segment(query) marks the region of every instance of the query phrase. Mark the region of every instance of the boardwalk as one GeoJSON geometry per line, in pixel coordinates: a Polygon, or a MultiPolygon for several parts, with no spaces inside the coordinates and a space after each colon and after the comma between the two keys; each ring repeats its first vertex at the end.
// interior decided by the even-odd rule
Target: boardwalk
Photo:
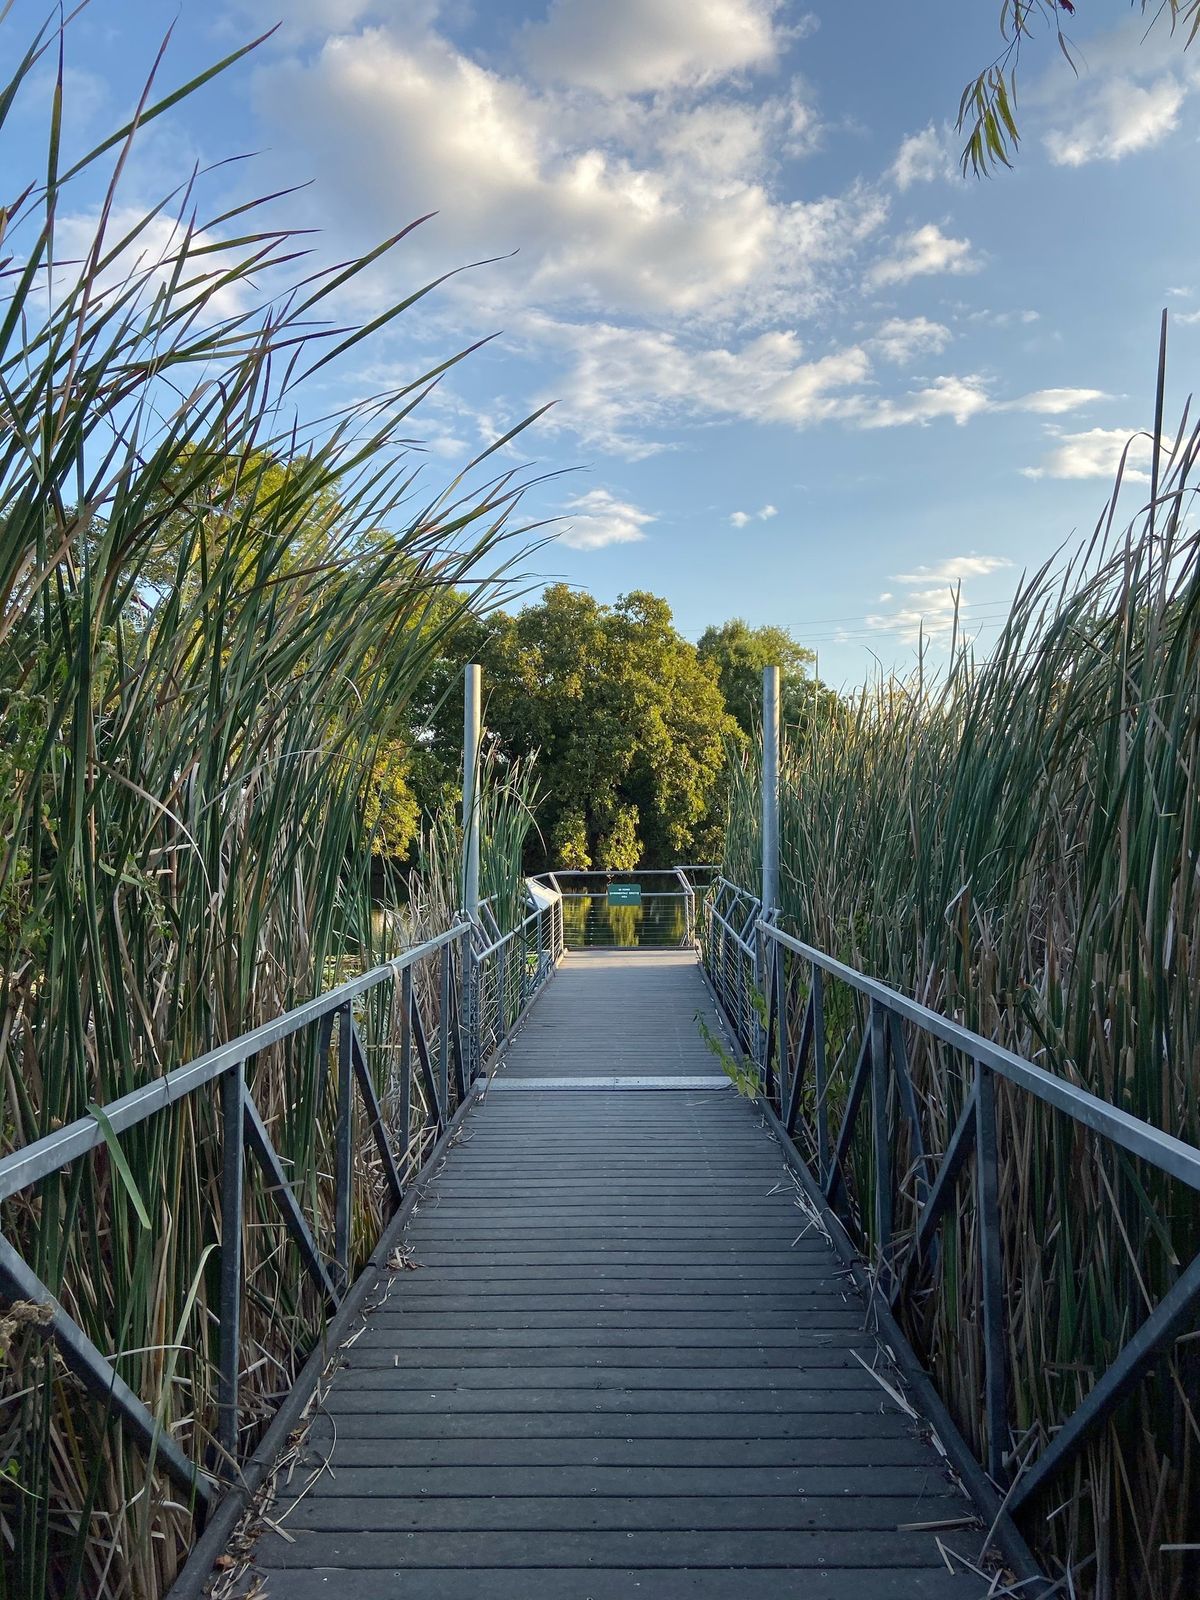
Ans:
{"type": "Polygon", "coordinates": [[[970,1515],[933,1448],[864,1367],[882,1359],[833,1253],[805,1219],[779,1152],[750,1103],[713,1082],[717,1065],[698,1037],[696,1010],[717,1024],[692,956],[638,952],[572,955],[538,1004],[483,1105],[474,1111],[406,1235],[416,1269],[394,1274],[387,1297],[367,1318],[310,1431],[303,1464],[328,1466],[317,1478],[298,1470],[270,1514],[287,1532],[264,1534],[255,1553],[265,1595],[288,1600],[334,1595],[351,1600],[811,1600],[969,1600],[988,1591],[981,1577],[950,1573],[929,1527],[970,1515]]]}

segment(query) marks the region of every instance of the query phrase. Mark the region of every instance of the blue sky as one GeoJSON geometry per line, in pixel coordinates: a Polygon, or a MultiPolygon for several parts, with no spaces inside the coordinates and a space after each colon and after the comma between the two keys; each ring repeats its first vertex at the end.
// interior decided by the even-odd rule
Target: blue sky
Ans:
{"type": "MultiPolygon", "coordinates": [[[[125,183],[128,204],[155,200],[197,160],[257,152],[208,179],[210,201],[313,179],[280,207],[291,224],[321,229],[315,249],[341,258],[430,209],[439,212],[356,295],[359,312],[465,261],[503,257],[457,278],[376,344],[369,365],[330,380],[345,391],[372,390],[487,332],[501,336],[450,378],[423,417],[431,484],[545,400],[557,406],[522,442],[522,456],[556,477],[533,492],[532,512],[565,518],[559,538],[535,557],[537,574],[582,585],[606,601],[633,587],[664,593],[688,636],[732,615],[786,625],[819,652],[822,675],[839,684],[912,661],[918,622],[938,646],[956,582],[983,649],[1021,572],[1091,531],[1125,438],[1150,422],[1158,311],[1171,308],[1171,403],[1180,404],[1200,349],[1200,213],[1196,191],[1200,45],[1188,53],[1119,0],[1081,0],[1073,32],[1082,73],[1076,81],[1049,38],[1027,54],[1019,109],[1024,141],[1016,171],[982,183],[957,176],[952,118],[963,84],[996,54],[998,0],[955,6],[741,0],[391,0],[289,0],[280,34],[148,135],[125,183]]],[[[68,33],[68,110],[77,140],[116,124],[167,27],[176,24],[161,81],[175,82],[280,18],[283,0],[94,0],[68,33]]],[[[21,0],[0,33],[9,56],[43,13],[21,0]]],[[[31,158],[39,152],[37,107],[25,110],[31,158]]]]}

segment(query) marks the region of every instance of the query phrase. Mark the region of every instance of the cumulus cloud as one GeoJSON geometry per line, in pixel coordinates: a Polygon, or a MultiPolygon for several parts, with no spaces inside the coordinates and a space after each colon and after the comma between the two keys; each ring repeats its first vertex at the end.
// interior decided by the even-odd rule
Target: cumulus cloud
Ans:
{"type": "Polygon", "coordinates": [[[757,511],[752,513],[740,510],[734,511],[729,518],[730,523],[737,528],[743,528],[752,520],[768,521],[779,513],[776,506],[768,503],[757,511]]]}
{"type": "Polygon", "coordinates": [[[1200,310],[1195,311],[1176,313],[1174,320],[1177,324],[1190,325],[1200,323],[1200,310]]]}
{"type": "Polygon", "coordinates": [[[1043,415],[1060,415],[1112,397],[1101,391],[1088,388],[1061,387],[1044,389],[1026,395],[1006,404],[1005,408],[1043,415]]]}
{"type": "Polygon", "coordinates": [[[636,542],[646,538],[642,528],[655,520],[653,516],[630,503],[617,498],[607,490],[598,487],[570,501],[565,508],[566,522],[558,536],[562,543],[578,550],[595,550],[614,544],[636,542]]]}
{"type": "Polygon", "coordinates": [[[538,77],[611,94],[638,93],[682,85],[698,86],[749,70],[774,66],[782,43],[777,21],[783,0],[606,0],[602,7],[593,0],[554,0],[545,22],[527,27],[523,41],[526,56],[538,77]]]}
{"type": "MultiPolygon", "coordinates": [[[[899,635],[904,642],[915,643],[919,638],[943,640],[970,609],[963,588],[964,580],[986,577],[1013,565],[1007,558],[989,555],[968,554],[949,557],[931,565],[921,565],[906,573],[896,574],[891,581],[903,586],[906,591],[897,603],[897,609],[886,614],[872,614],[865,619],[870,629],[899,635]]],[[[880,596],[881,603],[893,601],[894,595],[889,592],[880,596]]]]}
{"type": "MultiPolygon", "coordinates": [[[[105,226],[105,251],[113,250],[122,238],[130,241],[109,260],[97,277],[93,298],[124,294],[134,283],[146,298],[166,290],[178,272],[181,254],[186,251],[182,277],[198,295],[205,280],[213,280],[204,308],[205,319],[214,321],[244,312],[250,299],[246,284],[218,282],[240,252],[223,250],[219,236],[200,228],[189,236],[186,227],[163,212],[149,219],[139,206],[118,205],[109,213],[105,226]]],[[[94,244],[100,221],[100,212],[79,212],[59,216],[55,225],[56,284],[63,288],[77,278],[94,244]]]]}
{"type": "Polygon", "coordinates": [[[881,325],[870,342],[886,360],[899,364],[909,362],[914,356],[927,353],[936,354],[941,352],[951,340],[953,334],[942,324],[921,316],[909,319],[892,318],[881,325]]]}
{"type": "Polygon", "coordinates": [[[555,390],[563,398],[549,425],[567,426],[607,448],[636,458],[655,453],[658,447],[647,432],[686,420],[728,419],[802,426],[844,414],[852,392],[870,376],[870,359],[862,348],[854,344],[810,359],[794,331],[769,332],[739,344],[690,345],[674,332],[602,323],[564,323],[538,314],[522,321],[527,336],[568,356],[571,364],[555,390]]]}
{"type": "Polygon", "coordinates": [[[1098,160],[1112,161],[1159,144],[1177,125],[1187,89],[1175,74],[1167,74],[1145,86],[1126,76],[1115,76],[1085,92],[1085,107],[1079,115],[1073,115],[1069,125],[1050,128],[1043,139],[1052,163],[1074,167],[1098,160]]]}
{"type": "Polygon", "coordinates": [[[724,102],[669,107],[641,117],[626,102],[614,109],[490,70],[437,35],[371,29],[329,39],[309,62],[287,62],[259,80],[263,108],[285,137],[306,143],[341,211],[340,226],[360,229],[366,216],[386,227],[441,208],[433,232],[448,261],[521,248],[522,271],[487,275],[493,297],[500,281],[527,303],[569,302],[649,315],[741,312],[754,318],[805,313],[824,291],[824,274],[848,258],[883,220],[887,204],[864,184],[811,202],[777,200],[764,176],[766,154],[806,135],[808,109],[793,93],[752,108],[724,102]],[[705,124],[715,138],[689,138],[705,124]]]}
{"type": "Polygon", "coordinates": [[[858,425],[869,429],[928,423],[936,419],[948,417],[961,427],[974,416],[993,407],[983,379],[976,375],[959,376],[945,375],[936,378],[927,386],[900,397],[883,399],[873,404],[862,404],[857,415],[858,425]]]}
{"type": "Polygon", "coordinates": [[[971,323],[1001,328],[1017,325],[1031,325],[1040,319],[1040,315],[1037,311],[1029,309],[1013,309],[998,311],[987,308],[979,308],[967,313],[966,320],[971,323]]]}
{"type": "Polygon", "coordinates": [[[1123,455],[1128,447],[1124,478],[1139,482],[1148,482],[1153,440],[1148,435],[1123,428],[1097,428],[1075,433],[1063,433],[1053,429],[1050,436],[1057,441],[1038,466],[1021,468],[1023,475],[1032,479],[1052,478],[1061,479],[1113,478],[1123,455]]]}
{"type": "Polygon", "coordinates": [[[972,255],[970,242],[944,235],[939,226],[933,223],[924,225],[901,239],[893,255],[875,264],[867,274],[867,281],[875,287],[904,283],[917,276],[935,274],[963,274],[977,271],[981,263],[972,255]]]}
{"type": "Polygon", "coordinates": [[[905,191],[915,182],[928,182],[953,176],[955,168],[949,150],[945,133],[931,124],[920,132],[906,137],[902,142],[890,172],[893,181],[898,189],[905,191]]]}

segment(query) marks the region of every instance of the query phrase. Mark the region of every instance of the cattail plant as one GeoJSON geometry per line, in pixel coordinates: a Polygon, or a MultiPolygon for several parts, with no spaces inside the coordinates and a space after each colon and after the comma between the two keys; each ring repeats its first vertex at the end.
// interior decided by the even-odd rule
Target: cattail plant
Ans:
{"type": "MultiPolygon", "coordinates": [[[[1091,542],[1059,571],[1053,561],[1022,582],[994,649],[982,657],[958,636],[942,671],[878,679],[848,700],[839,718],[792,733],[782,768],[782,898],[786,926],[809,942],[1178,1137],[1200,1145],[1200,806],[1200,538],[1192,518],[1200,435],[1185,412],[1172,441],[1158,431],[1151,497],[1120,533],[1118,504],[1145,484],[1123,468],[1091,542]]],[[[1000,1098],[1003,1227],[1014,1471],[1052,1436],[1200,1246],[1198,1197],[1002,1084],[1000,1098]]],[[[1181,1341],[1023,1523],[1046,1562],[1070,1570],[1075,1593],[1177,1600],[1194,1593],[1200,1530],[1200,1370],[1195,1337],[1181,1341]]],[[[980,1445],[983,1364],[971,1186],[962,1185],[930,1293],[907,1307],[908,1330],[968,1440],[980,1445]]],[[[911,1062],[927,1150],[944,1151],[970,1081],[963,1062],[927,1039],[913,1039],[911,1062]]],[[[757,882],[758,781],[753,762],[733,772],[725,872],[743,884],[757,882]]],[[[835,1130],[862,1025],[846,992],[831,988],[826,1015],[835,1130]]],[[[870,1246],[871,1151],[865,1130],[850,1154],[857,1219],[870,1246]]],[[[915,1220],[914,1169],[899,1152],[901,1231],[915,1220]]]]}
{"type": "MultiPolygon", "coordinates": [[[[9,1152],[309,997],[375,955],[366,806],[373,766],[462,610],[501,594],[520,483],[474,470],[441,492],[426,489],[408,446],[414,408],[449,362],[391,392],[333,411],[310,390],[421,296],[413,294],[364,326],[345,322],[343,289],[404,239],[401,232],[363,258],[296,276],[300,246],[262,201],[205,217],[194,181],[141,214],[127,209],[118,187],[140,129],[236,57],[166,95],[150,80],[128,125],[76,160],[62,153],[62,64],[50,104],[46,164],[24,184],[8,159],[0,202],[0,690],[0,1151],[9,1152]],[[57,219],[100,191],[93,232],[82,251],[64,260],[57,219]]],[[[189,1454],[229,1470],[212,1452],[220,1115],[211,1097],[189,1098],[0,1208],[2,1231],[189,1454]]],[[[0,1587],[7,1596],[158,1596],[173,1577],[192,1529],[189,1511],[112,1418],[80,1392],[44,1339],[37,1309],[16,1305],[0,1323],[0,1587]]],[[[324,1320],[265,1197],[247,1178],[243,1449],[286,1390],[324,1320]]],[[[251,1089],[323,1249],[331,1234],[331,1112],[322,1050],[310,1039],[265,1051],[249,1066],[251,1089]]],[[[0,139],[55,51],[54,35],[35,39],[0,98],[0,139]]],[[[381,1220],[371,1184],[361,1185],[351,1233],[354,1263],[370,1249],[381,1220]]],[[[365,1017],[362,1024],[385,1095],[387,1037],[365,1017]]]]}

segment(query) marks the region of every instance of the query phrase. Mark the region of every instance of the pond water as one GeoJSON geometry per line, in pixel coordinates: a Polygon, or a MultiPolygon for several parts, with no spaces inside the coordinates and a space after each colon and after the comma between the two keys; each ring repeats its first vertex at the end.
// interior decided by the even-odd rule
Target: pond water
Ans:
{"type": "Polygon", "coordinates": [[[643,893],[640,905],[609,905],[606,894],[563,894],[564,937],[567,947],[679,947],[687,936],[686,902],[683,893],[643,893]]]}

